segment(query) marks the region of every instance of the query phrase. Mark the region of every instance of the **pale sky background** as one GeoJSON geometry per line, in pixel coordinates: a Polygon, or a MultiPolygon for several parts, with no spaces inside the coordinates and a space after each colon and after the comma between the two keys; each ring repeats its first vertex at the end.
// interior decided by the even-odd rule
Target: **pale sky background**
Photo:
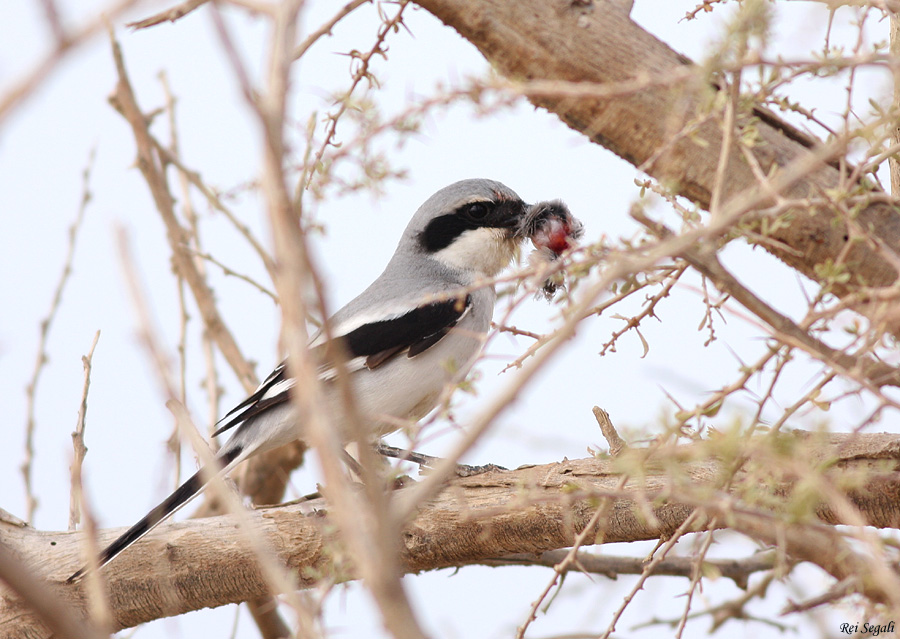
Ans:
{"type": "MultiPolygon", "coordinates": [[[[81,195],[81,174],[92,148],[97,150],[90,186],[94,196],[79,235],[73,273],[47,343],[50,359],[39,382],[33,475],[40,505],[33,523],[39,529],[65,529],[67,521],[69,461],[83,377],[81,361],[97,329],[103,331],[94,358],[88,417],[85,481],[95,514],[103,527],[130,525],[172,489],[172,471],[164,445],[173,424],[142,347],[115,244],[115,227],[127,229],[159,329],[171,349],[177,340],[178,312],[164,229],[136,168],[131,130],[106,102],[115,82],[108,41],[101,37],[69,57],[0,130],[0,301],[0,373],[7,410],[0,453],[0,506],[18,516],[26,513],[21,478],[26,410],[25,393],[37,352],[39,322],[48,311],[81,195]]],[[[406,168],[409,179],[385,183],[383,197],[359,196],[324,201],[317,214],[328,230],[315,244],[334,309],[361,291],[386,264],[409,217],[433,191],[461,178],[485,177],[504,181],[527,201],[562,198],[586,225],[586,239],[629,237],[637,232],[626,211],[638,194],[635,168],[567,128],[554,116],[524,103],[482,118],[467,104],[432,112],[421,133],[399,148],[385,144],[395,168],[406,168]]],[[[696,330],[704,316],[696,277],[687,277],[641,329],[651,348],[646,359],[636,334],[623,336],[614,354],[596,355],[621,321],[607,315],[583,324],[576,338],[511,407],[466,461],[514,467],[585,456],[587,446],[605,445],[590,410],[595,403],[607,409],[621,431],[659,432],[662,416],[672,410],[667,393],[687,407],[734,378],[740,363],[754,361],[765,347],[764,332],[741,310],[715,323],[719,340],[704,349],[707,333],[696,330]]],[[[256,178],[261,163],[257,129],[222,53],[207,8],[177,22],[137,33],[115,24],[139,102],[148,111],[164,103],[157,73],[165,71],[175,95],[183,158],[213,186],[227,191],[256,178]]],[[[466,568],[405,578],[426,630],[440,638],[511,636],[552,574],[547,568],[466,568]]],[[[373,64],[384,89],[373,94],[384,113],[398,113],[436,90],[488,72],[488,65],[474,48],[422,9],[407,10],[405,29],[388,37],[389,59],[373,64]]],[[[321,116],[331,108],[329,95],[349,84],[347,50],[368,50],[378,27],[374,7],[364,7],[318,44],[296,69],[291,114],[301,130],[313,109],[321,116]]],[[[259,362],[257,372],[263,378],[278,360],[279,312],[267,297],[209,266],[220,306],[244,352],[259,362]]],[[[601,632],[633,580],[570,575],[558,600],[532,624],[528,637],[542,637],[580,631],[601,632]]],[[[0,2],[0,92],[33,65],[50,44],[38,3],[0,2]]],[[[678,21],[695,3],[636,1],[633,19],[672,47],[698,61],[720,32],[729,9],[689,22],[678,21]]],[[[724,255],[739,277],[785,312],[796,315],[806,306],[802,291],[815,289],[761,251],[735,244],[724,255]]],[[[819,3],[780,3],[772,52],[804,58],[821,46],[827,15],[819,3]]],[[[637,632],[632,626],[651,617],[678,618],[687,579],[651,578],[619,625],[618,637],[655,636],[665,626],[637,632]]],[[[379,618],[357,584],[330,598],[326,619],[334,637],[382,637],[379,618]]],[[[261,265],[226,221],[195,196],[207,248],[238,271],[266,280],[261,265]]],[[[136,638],[230,636],[235,606],[162,620],[136,630],[136,638]]],[[[494,341],[476,397],[458,397],[460,423],[511,376],[497,373],[529,344],[503,335],[494,341]]],[[[264,65],[264,22],[231,10],[224,12],[253,74],[264,65]]],[[[794,87],[790,95],[833,122],[847,99],[840,84],[794,87]]],[[[854,426],[867,412],[863,403],[853,399],[836,404],[831,412],[801,415],[790,425],[809,428],[829,419],[836,430],[854,426]]],[[[836,635],[838,622],[865,620],[850,608],[824,618],[822,631],[808,616],[782,620],[804,637],[836,635]]],[[[542,332],[559,322],[554,307],[537,300],[524,305],[512,320],[518,327],[542,332]]],[[[243,193],[232,205],[265,242],[269,241],[260,199],[243,193]]],[[[775,396],[787,407],[816,371],[801,358],[775,396]]],[[[206,414],[200,358],[189,363],[189,406],[200,421],[206,414]]],[[[867,112],[867,97],[882,99],[888,88],[884,76],[866,72],[856,99],[861,116],[867,112]]],[[[719,579],[697,596],[694,610],[739,594],[731,582],[719,579]]],[[[752,552],[752,544],[729,533],[717,534],[711,557],[752,552]]],[[[105,3],[60,1],[68,24],[77,24],[105,3]]],[[[776,584],[769,605],[754,604],[749,609],[770,620],[792,592],[776,584]]],[[[304,29],[316,28],[338,5],[319,1],[308,8],[304,29]]],[[[729,636],[767,636],[776,630],[761,623],[728,624],[729,636]]],[[[297,495],[312,491],[318,478],[314,468],[297,472],[292,483],[297,495]]],[[[834,37],[853,44],[852,10],[841,10],[834,37]]],[[[753,403],[748,396],[734,398],[718,419],[724,426],[753,403]]],[[[225,373],[223,411],[244,397],[234,377],[225,373]]],[[[644,556],[648,543],[591,548],[597,552],[644,556]]],[[[815,568],[797,572],[816,595],[828,583],[815,568]]],[[[256,637],[255,626],[241,607],[236,637],[256,637]]],[[[453,444],[452,433],[430,442],[425,452],[440,454],[453,444]]],[[[689,623],[685,637],[706,636],[709,619],[689,623]]],[[[887,39],[888,23],[871,23],[870,40],[887,39]]],[[[193,311],[189,342],[197,353],[200,319],[193,311]]],[[[140,19],[168,5],[149,3],[127,18],[140,19]]],[[[887,413],[882,428],[896,430],[895,413],[887,413]]],[[[167,140],[162,121],[154,130],[167,140]]]]}

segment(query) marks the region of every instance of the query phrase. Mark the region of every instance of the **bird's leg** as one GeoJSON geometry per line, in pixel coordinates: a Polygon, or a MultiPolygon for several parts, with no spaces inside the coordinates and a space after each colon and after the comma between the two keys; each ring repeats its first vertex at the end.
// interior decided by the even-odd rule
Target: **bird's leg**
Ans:
{"type": "MultiPolygon", "coordinates": [[[[441,461],[440,458],[427,455],[413,451],[390,446],[380,442],[375,447],[376,452],[385,457],[409,461],[416,464],[420,467],[420,472],[433,469],[437,462],[441,461]]],[[[493,464],[474,466],[462,464],[457,464],[456,476],[461,477],[467,477],[477,475],[496,470],[506,471],[506,468],[493,464]]]]}
{"type": "Polygon", "coordinates": [[[380,442],[375,445],[375,451],[379,454],[385,457],[411,462],[423,467],[431,467],[441,459],[413,451],[394,447],[380,442]]]}
{"type": "Polygon", "coordinates": [[[362,465],[344,448],[342,451],[342,460],[347,467],[351,474],[355,479],[363,477],[362,465]]]}

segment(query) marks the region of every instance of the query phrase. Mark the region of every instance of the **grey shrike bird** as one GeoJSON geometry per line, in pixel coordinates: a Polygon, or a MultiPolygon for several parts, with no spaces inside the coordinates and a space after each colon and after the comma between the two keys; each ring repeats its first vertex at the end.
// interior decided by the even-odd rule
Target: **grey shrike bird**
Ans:
{"type": "MultiPolygon", "coordinates": [[[[396,430],[396,420],[419,420],[434,408],[443,389],[455,374],[465,373],[479,354],[490,326],[496,295],[493,285],[472,286],[499,273],[515,257],[518,245],[536,228],[534,223],[527,224],[529,208],[515,192],[499,182],[471,178],[447,186],[430,197],[413,216],[384,272],[362,293],[330,317],[331,336],[342,341],[358,413],[371,426],[373,439],[396,430]]],[[[211,475],[226,472],[249,457],[304,437],[304,421],[288,399],[294,382],[282,362],[254,393],[224,416],[215,435],[231,430],[232,436],[219,450],[212,473],[201,469],[101,553],[99,566],[106,564],[202,491],[211,475]]],[[[320,367],[326,409],[347,440],[343,404],[333,382],[334,368],[320,367]]],[[[327,343],[321,334],[310,341],[311,354],[321,362],[327,343]]],[[[86,566],[68,578],[70,583],[85,574],[86,566]]]]}

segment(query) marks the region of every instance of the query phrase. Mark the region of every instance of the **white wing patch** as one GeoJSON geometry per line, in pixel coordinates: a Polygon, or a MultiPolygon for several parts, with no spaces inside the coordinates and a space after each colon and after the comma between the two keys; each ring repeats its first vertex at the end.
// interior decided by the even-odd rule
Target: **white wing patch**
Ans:
{"type": "Polygon", "coordinates": [[[286,364],[283,362],[276,367],[265,379],[257,388],[256,391],[258,391],[270,384],[272,380],[280,375],[285,368],[286,364]]]}
{"type": "Polygon", "coordinates": [[[275,397],[295,386],[296,380],[292,378],[287,378],[274,384],[260,397],[260,401],[270,399],[275,397]]]}
{"type": "MultiPolygon", "coordinates": [[[[320,368],[318,372],[318,379],[323,382],[330,381],[337,378],[338,372],[336,367],[332,365],[327,365],[320,368]]],[[[366,368],[366,356],[360,356],[348,360],[346,364],[346,372],[349,374],[366,368]]]]}

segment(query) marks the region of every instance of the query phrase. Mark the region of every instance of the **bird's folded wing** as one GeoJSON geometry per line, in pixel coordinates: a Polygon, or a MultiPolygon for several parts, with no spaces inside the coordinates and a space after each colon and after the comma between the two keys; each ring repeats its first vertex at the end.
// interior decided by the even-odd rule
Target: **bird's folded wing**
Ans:
{"type": "MultiPolygon", "coordinates": [[[[341,342],[347,359],[346,372],[354,372],[363,368],[374,369],[404,352],[410,359],[438,343],[470,310],[472,303],[471,296],[462,297],[425,304],[385,318],[366,322],[336,336],[341,342]]],[[[223,417],[220,421],[221,426],[212,434],[216,436],[275,405],[288,401],[288,393],[296,381],[287,374],[286,363],[282,362],[252,394],[223,417]]],[[[319,368],[319,378],[324,381],[335,377],[338,371],[328,355],[328,342],[318,339],[312,342],[311,353],[321,364],[319,368]]]]}

